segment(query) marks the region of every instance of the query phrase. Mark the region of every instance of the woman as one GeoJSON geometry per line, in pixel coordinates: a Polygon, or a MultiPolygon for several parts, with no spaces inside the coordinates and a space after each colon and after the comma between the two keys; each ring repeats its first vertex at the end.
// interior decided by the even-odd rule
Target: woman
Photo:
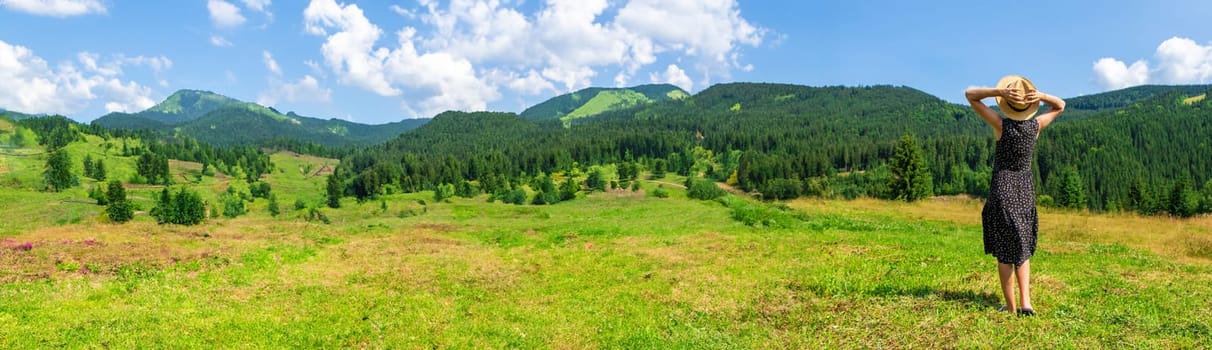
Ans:
{"type": "Polygon", "coordinates": [[[1061,99],[1038,91],[1030,81],[1021,76],[1011,75],[1002,78],[994,88],[971,88],[966,91],[966,98],[978,115],[993,128],[996,141],[994,164],[989,197],[982,211],[983,237],[986,254],[992,254],[998,260],[998,274],[1006,304],[1000,310],[1027,316],[1034,315],[1030,295],[1030,260],[1036,249],[1038,223],[1031,166],[1034,149],[1039,133],[1064,111],[1065,102],[1061,99]],[[1003,118],[981,100],[994,96],[1000,110],[1007,116],[1003,118]],[[1012,276],[1017,280],[1020,297],[1019,303],[1015,304],[1012,276]],[[1041,101],[1052,107],[1036,117],[1041,101]]]}

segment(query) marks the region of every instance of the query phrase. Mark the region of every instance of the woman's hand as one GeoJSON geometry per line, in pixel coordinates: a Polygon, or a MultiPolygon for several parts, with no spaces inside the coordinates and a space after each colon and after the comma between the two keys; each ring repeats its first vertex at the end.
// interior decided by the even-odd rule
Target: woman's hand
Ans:
{"type": "Polygon", "coordinates": [[[1032,104],[1041,101],[1042,97],[1041,96],[1042,93],[1038,92],[1038,90],[1029,90],[1024,97],[1024,102],[1022,103],[1028,104],[1032,104]]]}
{"type": "Polygon", "coordinates": [[[996,90],[998,90],[998,94],[1003,98],[1015,104],[1028,104],[1026,97],[1023,90],[1015,88],[1001,88],[996,90]]]}

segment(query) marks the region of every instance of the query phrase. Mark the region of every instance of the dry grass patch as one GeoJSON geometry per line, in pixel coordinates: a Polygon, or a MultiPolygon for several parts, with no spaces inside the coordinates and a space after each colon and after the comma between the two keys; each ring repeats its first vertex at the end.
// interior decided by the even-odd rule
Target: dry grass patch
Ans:
{"type": "MultiPolygon", "coordinates": [[[[1212,263],[1212,215],[1186,219],[1166,217],[1141,216],[1132,214],[1099,214],[1087,212],[1047,208],[1040,208],[1040,232],[1043,248],[1064,250],[1074,248],[1064,243],[1080,243],[1084,246],[1091,243],[1110,244],[1117,243],[1187,262],[1212,263]]],[[[949,222],[966,225],[981,225],[980,213],[984,204],[983,200],[961,196],[939,197],[928,200],[911,203],[865,199],[846,201],[811,199],[801,199],[788,202],[789,206],[811,212],[820,212],[857,217],[885,216],[911,220],[923,220],[949,222]]]]}
{"type": "Polygon", "coordinates": [[[181,262],[224,256],[230,246],[213,238],[206,230],[197,228],[164,228],[151,223],[131,223],[124,225],[74,225],[44,228],[4,239],[8,248],[0,251],[0,282],[8,282],[48,278],[59,279],[88,274],[112,275],[126,267],[136,265],[144,267],[162,267],[181,262]]]}
{"type": "Polygon", "coordinates": [[[233,220],[215,221],[196,226],[161,225],[146,221],[132,222],[120,225],[99,223],[47,227],[0,239],[0,283],[42,279],[62,279],[85,275],[112,275],[121,272],[124,268],[161,269],[177,264],[209,260],[225,264],[236,259],[245,251],[273,244],[305,245],[311,242],[296,233],[306,231],[310,225],[305,223],[283,222],[241,218],[233,220]]]}

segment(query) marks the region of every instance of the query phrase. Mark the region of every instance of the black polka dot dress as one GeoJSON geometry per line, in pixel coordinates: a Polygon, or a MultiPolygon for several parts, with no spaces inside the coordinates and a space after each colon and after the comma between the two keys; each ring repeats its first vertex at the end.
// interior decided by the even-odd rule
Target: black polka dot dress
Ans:
{"type": "Polygon", "coordinates": [[[996,142],[993,172],[990,185],[990,194],[982,212],[983,236],[985,253],[993,255],[999,263],[1020,265],[1032,257],[1036,249],[1038,222],[1031,165],[1039,127],[1038,120],[1017,121],[1010,119],[1002,119],[1002,138],[996,142]]]}

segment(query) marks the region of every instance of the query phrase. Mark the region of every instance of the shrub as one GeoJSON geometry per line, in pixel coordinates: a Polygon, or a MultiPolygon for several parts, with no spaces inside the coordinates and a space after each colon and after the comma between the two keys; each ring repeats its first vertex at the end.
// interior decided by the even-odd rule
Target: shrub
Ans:
{"type": "Polygon", "coordinates": [[[102,187],[100,183],[98,183],[91,188],[89,192],[89,198],[95,200],[97,204],[103,206],[108,204],[108,199],[106,193],[100,188],[102,187]]]}
{"type": "Polygon", "coordinates": [[[797,179],[776,178],[769,180],[760,186],[759,190],[765,200],[784,200],[796,198],[802,193],[802,182],[797,179]]]}
{"type": "Polygon", "coordinates": [[[1050,196],[1045,194],[1041,194],[1036,197],[1036,204],[1039,206],[1052,207],[1056,205],[1055,200],[1050,196]]]}
{"type": "Polygon", "coordinates": [[[151,210],[150,214],[157,219],[158,223],[163,224],[167,223],[183,225],[194,225],[202,222],[206,218],[205,205],[201,198],[197,193],[182,187],[177,193],[173,193],[167,188],[163,189],[157,201],[156,206],[151,210]]]}
{"type": "Polygon", "coordinates": [[[699,179],[688,180],[689,183],[687,197],[704,200],[710,200],[726,195],[725,191],[717,186],[715,183],[707,180],[699,179]]]}
{"type": "Polygon", "coordinates": [[[606,191],[606,183],[604,174],[600,168],[596,168],[588,174],[586,181],[586,186],[592,191],[606,191]]]}
{"type": "Polygon", "coordinates": [[[222,213],[224,217],[233,218],[245,214],[247,211],[243,198],[229,187],[227,191],[220,195],[220,201],[223,208],[222,213]]]}
{"type": "Polygon", "coordinates": [[[653,196],[657,198],[668,198],[670,194],[669,194],[668,190],[663,186],[665,185],[660,185],[655,189],[653,190],[652,195],[653,196]]]}
{"type": "Polygon", "coordinates": [[[254,183],[250,185],[250,193],[252,197],[259,198],[269,198],[271,190],[271,187],[269,183],[259,181],[254,183]]]}
{"type": "Polygon", "coordinates": [[[434,197],[435,202],[441,202],[445,201],[450,198],[455,194],[455,189],[454,185],[450,184],[440,184],[435,188],[434,197]]]}
{"type": "Polygon", "coordinates": [[[280,210],[276,195],[270,193],[268,200],[267,208],[271,216],[277,216],[280,214],[280,210]]]}

